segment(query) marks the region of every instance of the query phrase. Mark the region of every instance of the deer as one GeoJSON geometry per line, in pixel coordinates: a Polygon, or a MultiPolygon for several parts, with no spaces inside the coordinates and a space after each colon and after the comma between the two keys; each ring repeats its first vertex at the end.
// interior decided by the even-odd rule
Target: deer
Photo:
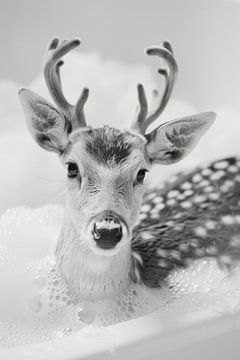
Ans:
{"type": "Polygon", "coordinates": [[[138,110],[130,128],[124,131],[105,125],[96,129],[87,125],[84,108],[89,95],[89,89],[85,87],[75,105],[70,104],[63,94],[60,72],[64,55],[81,44],[78,38],[61,41],[55,37],[49,44],[44,65],[44,75],[47,86],[56,105],[53,105],[32,91],[24,88],[19,91],[20,100],[26,119],[30,134],[40,147],[57,154],[66,171],[67,187],[65,202],[65,213],[61,231],[56,245],[55,256],[57,268],[65,284],[78,299],[102,299],[117,296],[133,282],[151,288],[160,288],[164,283],[173,269],[186,267],[194,261],[205,257],[215,258],[219,263],[230,267],[240,257],[240,213],[238,212],[240,195],[240,161],[233,157],[215,161],[187,172],[179,173],[175,180],[167,182],[163,187],[147,189],[144,177],[154,164],[169,165],[181,160],[192,151],[200,139],[213,124],[216,117],[215,112],[205,112],[166,122],[149,131],[149,127],[161,115],[169,100],[177,77],[178,67],[172,46],[168,41],[164,41],[162,47],[152,46],[146,50],[147,55],[159,57],[165,64],[157,71],[165,79],[165,87],[155,109],[149,111],[146,93],[142,84],[137,85],[138,110]]]}

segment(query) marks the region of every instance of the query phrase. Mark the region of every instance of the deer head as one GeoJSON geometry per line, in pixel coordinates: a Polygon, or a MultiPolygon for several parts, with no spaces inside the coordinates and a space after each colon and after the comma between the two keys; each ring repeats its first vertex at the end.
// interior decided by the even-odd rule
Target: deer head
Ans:
{"type": "MultiPolygon", "coordinates": [[[[109,262],[109,257],[113,258],[116,266],[116,255],[131,249],[131,236],[132,230],[138,218],[144,189],[144,176],[153,163],[166,164],[171,164],[182,159],[193,149],[200,138],[209,128],[215,119],[215,115],[212,111],[194,115],[162,124],[152,131],[147,133],[149,127],[159,116],[166,106],[172,92],[177,73],[177,66],[171,45],[165,41],[162,47],[152,47],[147,50],[148,55],[157,56],[165,61],[167,67],[159,69],[159,74],[165,78],[165,89],[157,108],[149,114],[147,101],[143,85],[138,85],[139,112],[129,131],[122,131],[106,126],[94,129],[86,124],[84,108],[89,92],[87,88],[84,89],[75,106],[71,105],[63,95],[60,77],[60,68],[63,64],[62,57],[68,52],[80,44],[80,40],[76,39],[59,43],[59,39],[54,39],[49,45],[47,58],[44,68],[44,74],[49,91],[57,106],[57,108],[38,95],[27,89],[21,89],[19,93],[21,103],[26,117],[29,130],[32,136],[39,145],[46,150],[56,152],[66,170],[68,192],[66,196],[66,216],[65,223],[58,249],[60,262],[64,264],[64,259],[70,263],[70,258],[76,256],[78,247],[85,256],[84,262],[89,255],[95,263],[99,260],[109,262]],[[71,229],[66,233],[67,223],[71,229]]],[[[65,276],[69,282],[73,282],[70,275],[70,270],[65,270],[65,276]]],[[[80,261],[81,255],[75,261],[80,261]]]]}

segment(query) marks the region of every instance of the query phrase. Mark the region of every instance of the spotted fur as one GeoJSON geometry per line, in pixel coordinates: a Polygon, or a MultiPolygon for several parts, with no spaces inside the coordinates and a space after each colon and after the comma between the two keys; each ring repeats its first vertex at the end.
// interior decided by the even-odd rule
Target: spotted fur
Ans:
{"type": "Polygon", "coordinates": [[[136,254],[134,258],[141,281],[150,287],[158,287],[162,285],[165,279],[173,269],[188,266],[193,260],[205,257],[215,257],[220,265],[230,267],[240,260],[240,159],[232,157],[213,162],[208,167],[199,167],[188,173],[179,173],[175,181],[166,183],[162,189],[150,189],[145,194],[139,221],[133,230],[132,251],[136,254]]]}

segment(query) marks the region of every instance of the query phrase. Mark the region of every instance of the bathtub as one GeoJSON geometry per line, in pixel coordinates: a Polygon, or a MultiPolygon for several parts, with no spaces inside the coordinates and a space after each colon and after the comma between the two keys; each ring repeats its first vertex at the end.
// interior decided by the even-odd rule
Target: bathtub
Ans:
{"type": "Polygon", "coordinates": [[[224,360],[239,359],[240,319],[240,312],[228,315],[203,320],[208,314],[198,314],[202,320],[190,318],[184,318],[174,319],[175,326],[172,326],[168,319],[167,323],[156,313],[107,327],[94,328],[90,328],[61,339],[42,343],[1,350],[0,351],[0,359],[9,360],[13,359],[22,360],[28,359],[33,360],[79,360],[83,359],[94,360],[121,359],[128,360],[137,359],[152,360],[156,359],[173,360],[192,360],[213,359],[224,360]]]}

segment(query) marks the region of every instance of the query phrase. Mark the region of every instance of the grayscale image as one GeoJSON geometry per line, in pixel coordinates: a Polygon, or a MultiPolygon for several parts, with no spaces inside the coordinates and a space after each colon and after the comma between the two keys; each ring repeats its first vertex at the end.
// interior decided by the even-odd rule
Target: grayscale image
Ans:
{"type": "Polygon", "coordinates": [[[16,360],[239,360],[240,352],[240,0],[151,0],[147,1],[125,0],[49,0],[0,0],[0,96],[0,359],[16,360]]]}

